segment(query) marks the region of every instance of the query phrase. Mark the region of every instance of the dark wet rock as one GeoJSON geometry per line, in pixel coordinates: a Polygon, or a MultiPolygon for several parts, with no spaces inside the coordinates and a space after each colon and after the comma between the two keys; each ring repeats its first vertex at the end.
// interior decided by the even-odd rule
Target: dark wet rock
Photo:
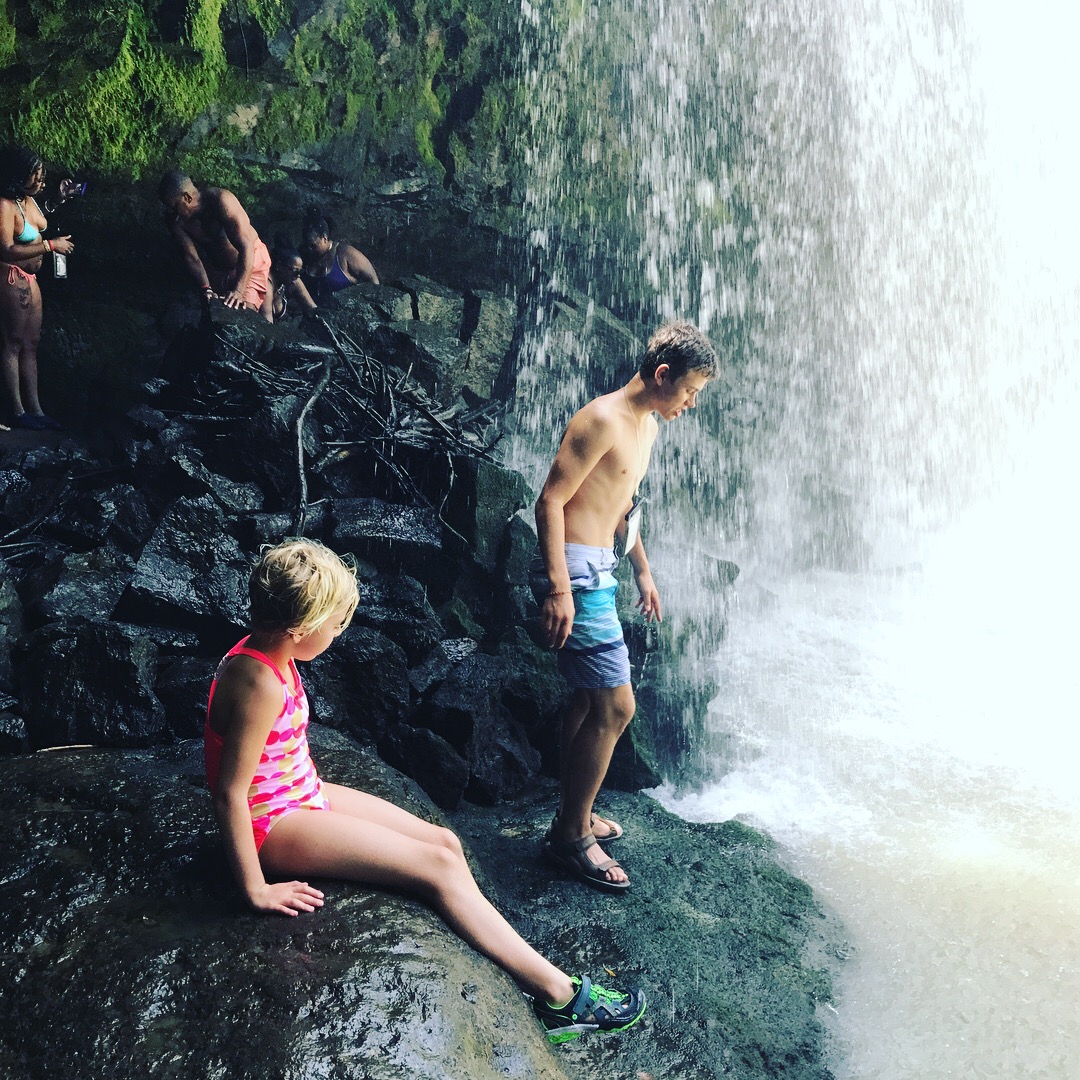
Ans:
{"type": "Polygon", "coordinates": [[[422,323],[440,330],[446,334],[461,340],[461,332],[465,306],[463,294],[423,276],[410,276],[395,282],[411,296],[416,319],[422,323]]]}
{"type": "Polygon", "coordinates": [[[569,697],[568,685],[558,672],[555,651],[538,648],[521,627],[514,627],[499,645],[498,654],[507,674],[502,689],[502,701],[516,720],[522,723],[529,732],[531,741],[540,750],[547,766],[556,760],[560,717],[569,697]]]}
{"type": "Polygon", "coordinates": [[[654,788],[662,784],[664,778],[659,767],[654,741],[649,730],[642,721],[640,705],[638,713],[616,744],[604,783],[605,788],[630,792],[654,788]]]}
{"type": "Polygon", "coordinates": [[[415,693],[421,697],[434,685],[444,679],[455,664],[466,656],[474,654],[478,647],[476,642],[468,638],[451,638],[440,641],[422,662],[409,670],[409,679],[415,693]]]}
{"type": "Polygon", "coordinates": [[[179,628],[149,624],[138,624],[116,621],[116,625],[132,633],[140,634],[149,638],[163,654],[189,654],[198,652],[204,647],[203,639],[199,634],[179,628]]]}
{"type": "MultiPolygon", "coordinates": [[[[286,1076],[363,1080],[386,1077],[552,1080],[566,1076],[519,991],[504,973],[462,943],[426,906],[412,898],[348,883],[319,882],[328,902],[320,911],[289,918],[249,913],[233,889],[202,778],[201,745],[192,741],[175,748],[146,751],[65,751],[0,761],[0,782],[19,815],[0,850],[0,1057],[5,1075],[54,1080],[221,1076],[241,1080],[286,1076]]],[[[430,817],[435,812],[415,787],[337,734],[314,728],[314,752],[325,779],[364,788],[430,817]]]]}
{"type": "Polygon", "coordinates": [[[206,717],[209,687],[218,661],[196,656],[169,656],[160,659],[154,690],[165,711],[166,729],[177,739],[201,738],[206,717]]]}
{"type": "Polygon", "coordinates": [[[430,651],[444,634],[437,616],[428,601],[424,587],[415,579],[403,574],[381,576],[375,580],[358,582],[360,598],[354,620],[355,624],[379,630],[402,647],[410,665],[416,663],[430,651]]]}
{"type": "Polygon", "coordinates": [[[366,498],[334,499],[330,542],[339,550],[349,550],[380,563],[415,574],[432,570],[434,561],[446,566],[443,554],[442,528],[436,512],[431,508],[389,503],[382,499],[366,498]]]}
{"type": "Polygon", "coordinates": [[[461,597],[454,597],[441,606],[438,613],[445,632],[451,638],[471,638],[475,641],[481,640],[485,633],[483,626],[474,619],[474,611],[461,597]]]}
{"type": "Polygon", "coordinates": [[[388,323],[408,321],[415,318],[414,300],[409,293],[392,285],[379,285],[363,282],[334,294],[332,302],[320,307],[320,315],[337,335],[350,340],[360,348],[367,348],[371,335],[388,323]]]}
{"type": "Polygon", "coordinates": [[[469,551],[480,566],[490,572],[495,570],[507,547],[507,529],[512,518],[533,499],[532,493],[521,474],[484,460],[475,459],[455,462],[454,500],[448,511],[448,522],[467,542],[469,551]]]}
{"type": "Polygon", "coordinates": [[[122,617],[135,621],[161,621],[197,630],[211,623],[228,623],[240,628],[247,623],[246,595],[250,561],[229,534],[219,505],[207,495],[197,499],[179,499],[169,509],[140,556],[130,588],[131,604],[126,603],[122,617]]]}
{"type": "Polygon", "coordinates": [[[8,755],[25,753],[30,750],[29,738],[25,723],[20,715],[11,709],[18,706],[18,701],[10,695],[0,693],[0,755],[8,755]]]}
{"type": "Polygon", "coordinates": [[[486,887],[526,938],[570,968],[617,972],[614,983],[641,984],[650,1003],[642,1023],[616,1040],[582,1039],[562,1049],[562,1060],[569,1074],[579,1077],[653,1077],[675,1080],[730,1076],[746,1080],[832,1080],[822,1054],[824,1036],[816,1012],[831,1001],[831,979],[822,957],[840,941],[839,928],[819,910],[808,887],[778,867],[770,840],[740,823],[694,824],[676,818],[647,796],[602,792],[596,808],[622,823],[627,833],[610,848],[633,882],[627,895],[604,897],[539,859],[539,843],[557,805],[557,791],[546,785],[511,804],[488,809],[462,803],[452,820],[484,869],[486,887]]]}
{"type": "Polygon", "coordinates": [[[379,754],[388,764],[413,778],[430,798],[442,809],[451,810],[457,807],[463,797],[470,778],[470,766],[453,747],[433,731],[398,723],[385,733],[378,745],[379,754]]]}
{"type": "Polygon", "coordinates": [[[20,638],[22,631],[22,604],[16,588],[14,575],[6,562],[0,559],[0,690],[11,689],[13,677],[11,659],[11,651],[20,638]]]}
{"type": "Polygon", "coordinates": [[[538,551],[536,531],[520,514],[515,514],[508,522],[506,540],[506,553],[503,563],[503,581],[508,586],[524,586],[528,584],[529,576],[529,564],[538,551]]]}
{"type": "Polygon", "coordinates": [[[62,540],[84,550],[109,542],[130,553],[136,552],[151,534],[155,523],[145,495],[129,483],[117,483],[104,488],[96,488],[81,492],[65,504],[62,514],[54,515],[50,522],[51,533],[62,540]]]}
{"type": "Polygon", "coordinates": [[[412,721],[433,730],[453,746],[467,761],[471,773],[466,797],[487,804],[511,796],[537,773],[541,757],[529,743],[524,726],[512,718],[502,699],[507,672],[502,659],[478,652],[464,658],[452,666],[447,675],[426,698],[412,721]]]}
{"type": "MultiPolygon", "coordinates": [[[[294,528],[295,513],[291,512],[245,514],[244,525],[251,531],[246,534],[251,550],[258,550],[263,544],[275,544],[293,534],[294,528]]],[[[316,505],[309,505],[306,517],[306,533],[315,536],[321,535],[325,532],[330,513],[327,503],[320,503],[316,505]]]]}
{"type": "Polygon", "coordinates": [[[164,430],[169,425],[169,419],[166,413],[148,404],[139,404],[127,412],[126,416],[131,426],[132,434],[139,438],[152,438],[164,430]]]}
{"type": "Polygon", "coordinates": [[[364,742],[376,741],[391,726],[404,718],[410,706],[408,670],[404,650],[383,634],[370,628],[353,625],[335,642],[335,646],[306,666],[305,683],[311,697],[314,717],[321,723],[348,732],[364,742]]]}
{"type": "Polygon", "coordinates": [[[461,383],[461,373],[464,369],[467,357],[467,349],[460,341],[456,333],[449,333],[439,328],[416,322],[399,322],[380,327],[372,334],[371,344],[395,366],[410,373],[430,393],[443,402],[451,400],[461,383]]]}
{"type": "Polygon", "coordinates": [[[149,745],[163,736],[166,712],[155,695],[157,648],[147,637],[131,633],[114,623],[88,622],[75,624],[50,624],[30,635],[25,644],[26,656],[18,668],[18,690],[31,744],[36,748],[81,743],[127,747],[149,745]]]}
{"type": "Polygon", "coordinates": [[[108,544],[87,553],[72,553],[63,558],[59,575],[54,584],[40,599],[35,606],[46,621],[83,620],[93,621],[109,619],[134,573],[135,563],[129,556],[108,544]]]}
{"type": "MultiPolygon", "coordinates": [[[[249,477],[264,491],[276,493],[277,497],[288,505],[294,503],[299,484],[296,448],[297,441],[296,424],[305,400],[293,395],[283,395],[267,401],[247,420],[235,428],[229,447],[230,469],[231,475],[249,477]]],[[[308,460],[317,457],[320,444],[310,425],[306,425],[304,433],[304,452],[308,460]]]]}
{"type": "Polygon", "coordinates": [[[174,489],[195,498],[205,495],[211,496],[227,511],[259,511],[265,502],[262,492],[257,484],[249,482],[237,482],[212,472],[202,461],[198,453],[186,447],[175,450],[171,455],[171,459],[176,468],[178,475],[174,489]]]}
{"type": "Polygon", "coordinates": [[[461,378],[463,384],[483,398],[490,398],[511,350],[518,313],[516,301],[488,291],[479,290],[466,296],[466,318],[463,335],[468,345],[468,354],[461,378]]]}
{"type": "Polygon", "coordinates": [[[210,303],[204,314],[203,324],[200,329],[212,328],[215,353],[220,358],[241,360],[261,357],[273,347],[274,329],[256,312],[243,309],[230,309],[220,302],[215,301],[210,303]]]}

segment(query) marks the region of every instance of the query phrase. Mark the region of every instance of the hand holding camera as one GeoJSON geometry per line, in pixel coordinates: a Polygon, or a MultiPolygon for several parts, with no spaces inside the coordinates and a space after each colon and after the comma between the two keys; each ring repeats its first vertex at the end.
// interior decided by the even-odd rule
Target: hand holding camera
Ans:
{"type": "Polygon", "coordinates": [[[59,185],[59,194],[62,201],[74,197],[86,195],[88,189],[88,185],[86,181],[80,182],[72,178],[68,178],[61,181],[59,185]]]}

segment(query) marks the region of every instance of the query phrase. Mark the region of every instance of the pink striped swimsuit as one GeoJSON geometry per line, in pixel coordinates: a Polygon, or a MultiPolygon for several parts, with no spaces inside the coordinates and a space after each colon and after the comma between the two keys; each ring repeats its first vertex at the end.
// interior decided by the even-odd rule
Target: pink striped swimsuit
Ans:
{"type": "Polygon", "coordinates": [[[296,687],[295,693],[276,666],[265,654],[245,647],[246,637],[226,654],[218,668],[211,686],[204,730],[204,751],[207,780],[212,794],[216,789],[223,744],[222,737],[209,725],[209,714],[218,680],[225,665],[233,655],[246,655],[264,663],[272,669],[282,685],[284,705],[269,734],[247,794],[256,848],[260,849],[274,823],[287,814],[299,809],[331,809],[310,755],[306,732],[309,718],[308,700],[295,665],[290,659],[289,670],[296,687]]]}

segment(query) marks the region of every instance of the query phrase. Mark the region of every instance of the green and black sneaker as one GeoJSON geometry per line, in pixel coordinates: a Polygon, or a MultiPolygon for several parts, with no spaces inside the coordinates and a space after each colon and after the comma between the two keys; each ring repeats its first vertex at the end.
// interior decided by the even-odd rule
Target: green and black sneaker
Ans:
{"type": "Polygon", "coordinates": [[[534,1000],[533,1007],[551,1042],[557,1044],[567,1042],[591,1031],[618,1032],[630,1027],[639,1020],[645,1011],[646,1003],[644,992],[636,987],[625,992],[609,990],[593,984],[588,977],[571,977],[576,993],[566,1005],[557,1007],[534,1000]]]}

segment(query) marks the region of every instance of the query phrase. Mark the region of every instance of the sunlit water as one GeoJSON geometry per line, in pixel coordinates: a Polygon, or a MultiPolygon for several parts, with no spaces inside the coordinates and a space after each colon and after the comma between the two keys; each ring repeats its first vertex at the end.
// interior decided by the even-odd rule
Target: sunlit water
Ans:
{"type": "Polygon", "coordinates": [[[747,588],[719,664],[722,693],[712,706],[715,729],[735,738],[721,780],[694,794],[659,793],[673,810],[696,821],[740,817],[762,826],[785,846],[792,866],[842,918],[852,950],[837,978],[837,1012],[822,1011],[835,1038],[833,1061],[837,1077],[924,1080],[939,1077],[1042,1077],[1067,1080],[1080,1076],[1080,1025],[1075,1006],[1080,984],[1080,799],[1075,776],[1080,747],[1074,679],[1080,575],[1065,557],[1077,531],[1073,513],[1027,518],[1023,499],[1009,504],[1021,517],[1011,529],[993,512],[978,513],[919,570],[878,578],[819,572],[771,583],[768,594],[747,588]]]}
{"type": "MultiPolygon", "coordinates": [[[[1080,223],[1074,110],[1080,91],[1073,54],[1080,14],[1060,1],[1008,8],[975,0],[743,0],[719,6],[680,0],[613,0],[599,6],[523,4],[524,20],[539,31],[529,58],[535,180],[528,202],[542,263],[557,287],[571,268],[553,240],[558,228],[575,236],[576,257],[605,265],[595,302],[638,307],[643,324],[674,313],[692,318],[717,340],[737,324],[750,344],[732,389],[762,415],[718,457],[714,425],[690,417],[662,430],[650,493],[666,510],[645,536],[673,626],[703,598],[694,560],[711,553],[741,565],[722,643],[685,652],[719,684],[697,749],[699,785],[662,788],[664,802],[692,820],[748,819],[779,839],[793,868],[840,917],[849,943],[828,1022],[833,1069],[841,1080],[1080,1078],[1080,783],[1080,709],[1076,676],[1080,609],[1080,223]],[[738,473],[736,503],[684,495],[688,477],[718,477],[738,473]],[[626,220],[606,219],[591,197],[623,167],[626,220]],[[576,143],[558,121],[585,101],[576,143]],[[724,149],[733,116],[751,156],[724,149]],[[720,203],[741,204],[741,216],[724,218],[720,203]],[[555,10],[577,13],[543,26],[555,10]]],[[[552,435],[585,392],[587,334],[571,370],[543,303],[526,341],[522,401],[534,451],[549,461],[552,435]]]]}

